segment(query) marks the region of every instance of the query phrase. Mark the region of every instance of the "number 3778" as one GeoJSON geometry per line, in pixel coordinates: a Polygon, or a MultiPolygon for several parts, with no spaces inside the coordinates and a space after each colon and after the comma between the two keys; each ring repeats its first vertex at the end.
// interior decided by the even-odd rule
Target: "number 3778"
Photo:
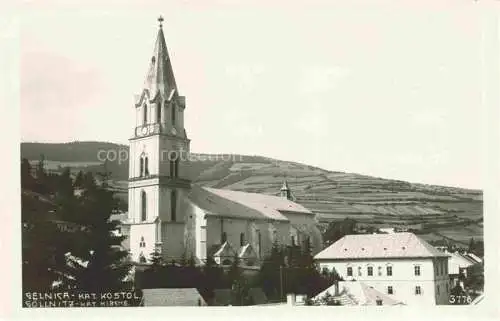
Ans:
{"type": "Polygon", "coordinates": [[[453,304],[470,304],[472,300],[470,296],[464,295],[450,295],[449,300],[450,303],[453,304]]]}

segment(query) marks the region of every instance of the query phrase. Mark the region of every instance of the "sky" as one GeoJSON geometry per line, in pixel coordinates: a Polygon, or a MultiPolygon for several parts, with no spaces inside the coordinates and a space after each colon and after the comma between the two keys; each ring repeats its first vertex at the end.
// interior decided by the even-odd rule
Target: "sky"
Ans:
{"type": "Polygon", "coordinates": [[[180,94],[186,96],[185,127],[191,142],[191,151],[202,153],[231,153],[265,156],[317,166],[328,170],[343,171],[431,184],[481,188],[482,141],[486,109],[482,101],[484,62],[484,24],[470,1],[378,1],[299,1],[293,2],[273,1],[272,5],[263,1],[119,1],[91,1],[75,4],[73,0],[58,4],[27,2],[20,19],[20,66],[21,140],[42,142],[105,141],[127,144],[135,126],[134,95],[141,93],[158,28],[157,16],[163,15],[165,37],[180,94]]]}

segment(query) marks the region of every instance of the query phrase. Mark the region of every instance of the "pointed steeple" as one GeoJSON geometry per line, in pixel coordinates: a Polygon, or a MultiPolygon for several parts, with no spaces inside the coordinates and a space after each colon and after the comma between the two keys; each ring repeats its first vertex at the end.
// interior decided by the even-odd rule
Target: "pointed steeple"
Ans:
{"type": "Polygon", "coordinates": [[[159,28],[153,54],[151,58],[150,65],[144,86],[143,87],[149,91],[150,99],[156,98],[156,95],[160,94],[164,100],[169,100],[172,98],[173,94],[177,92],[177,88],[172,67],[165,40],[162,25],[163,19],[160,15],[158,19],[159,23],[159,28]]]}
{"type": "Polygon", "coordinates": [[[282,186],[280,190],[280,193],[281,197],[288,198],[286,199],[294,201],[294,198],[292,194],[287,181],[285,177],[282,186]]]}

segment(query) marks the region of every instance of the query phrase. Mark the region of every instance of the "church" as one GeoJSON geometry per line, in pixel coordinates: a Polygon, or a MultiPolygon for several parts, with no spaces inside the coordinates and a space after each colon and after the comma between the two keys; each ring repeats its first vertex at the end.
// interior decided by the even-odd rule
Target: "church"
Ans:
{"type": "Polygon", "coordinates": [[[242,265],[257,266],[270,251],[273,244],[304,246],[308,241],[315,254],[322,249],[322,237],[317,227],[315,214],[295,202],[289,186],[285,179],[278,195],[269,195],[203,187],[191,182],[189,175],[189,157],[190,143],[184,125],[184,113],[186,109],[186,99],[180,93],[177,87],[163,32],[162,18],[158,18],[159,28],[153,53],[142,91],[135,99],[136,121],[130,143],[128,199],[128,215],[121,225],[121,232],[128,237],[124,243],[134,262],[148,263],[152,252],[159,251],[166,262],[178,261],[182,258],[194,258],[197,264],[204,264],[210,255],[219,265],[229,265],[237,255],[242,265]]]}

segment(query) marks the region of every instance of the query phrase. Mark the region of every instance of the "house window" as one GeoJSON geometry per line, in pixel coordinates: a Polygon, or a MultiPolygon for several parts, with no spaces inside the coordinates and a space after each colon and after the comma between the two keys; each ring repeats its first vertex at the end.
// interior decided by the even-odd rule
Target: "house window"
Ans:
{"type": "Polygon", "coordinates": [[[352,276],[353,274],[353,272],[352,267],[347,267],[347,276],[352,276]]]}
{"type": "Polygon", "coordinates": [[[362,276],[362,268],[360,267],[358,267],[358,276],[362,276]]]}
{"type": "Polygon", "coordinates": [[[383,300],[381,299],[377,299],[376,302],[377,307],[378,306],[382,306],[383,302],[383,300]]]}
{"type": "Polygon", "coordinates": [[[245,242],[245,237],[244,233],[240,233],[240,246],[243,246],[245,242]]]}
{"type": "Polygon", "coordinates": [[[388,286],[387,289],[387,293],[389,294],[393,294],[393,287],[392,286],[388,286]]]}
{"type": "Polygon", "coordinates": [[[415,276],[420,276],[420,271],[421,273],[420,268],[420,267],[419,265],[415,265],[414,268],[414,272],[415,276]]]}
{"type": "Polygon", "coordinates": [[[144,104],[143,109],[143,125],[146,125],[147,123],[147,108],[146,104],[144,104]]]}
{"type": "Polygon", "coordinates": [[[172,125],[174,125],[175,127],[176,121],[176,108],[175,104],[172,103],[171,107],[171,111],[172,125]]]}
{"type": "Polygon", "coordinates": [[[367,269],[367,275],[369,276],[373,276],[373,268],[372,266],[368,266],[367,269]]]}
{"type": "Polygon", "coordinates": [[[141,191],[141,219],[142,221],[146,221],[147,217],[147,200],[146,193],[145,191],[141,191]]]}
{"type": "Polygon", "coordinates": [[[438,296],[440,293],[440,287],[441,286],[437,285],[437,289],[436,290],[438,296]]]}
{"type": "Polygon", "coordinates": [[[171,193],[171,221],[175,222],[176,220],[176,208],[177,194],[175,190],[172,190],[171,193]]]}
{"type": "Polygon", "coordinates": [[[143,176],[144,168],[144,160],[142,156],[140,158],[140,175],[138,176],[142,177],[143,176]]]}
{"type": "Polygon", "coordinates": [[[378,268],[378,276],[382,276],[382,268],[380,265],[378,268]]]}
{"type": "Polygon", "coordinates": [[[157,106],[157,123],[160,123],[161,121],[161,103],[158,103],[157,106]]]}
{"type": "Polygon", "coordinates": [[[450,285],[446,284],[446,293],[450,292],[449,291],[449,286],[450,285]]]}
{"type": "Polygon", "coordinates": [[[422,293],[421,288],[420,286],[416,286],[415,289],[415,295],[421,295],[421,291],[422,293]]]}
{"type": "Polygon", "coordinates": [[[222,232],[221,237],[221,244],[225,243],[227,240],[227,234],[226,232],[222,232]]]}
{"type": "Polygon", "coordinates": [[[392,266],[387,266],[386,268],[387,276],[392,276],[392,271],[393,273],[392,269],[392,266]]]}
{"type": "Polygon", "coordinates": [[[145,176],[148,176],[149,174],[148,161],[148,157],[145,157],[144,162],[144,170],[145,176]]]}

